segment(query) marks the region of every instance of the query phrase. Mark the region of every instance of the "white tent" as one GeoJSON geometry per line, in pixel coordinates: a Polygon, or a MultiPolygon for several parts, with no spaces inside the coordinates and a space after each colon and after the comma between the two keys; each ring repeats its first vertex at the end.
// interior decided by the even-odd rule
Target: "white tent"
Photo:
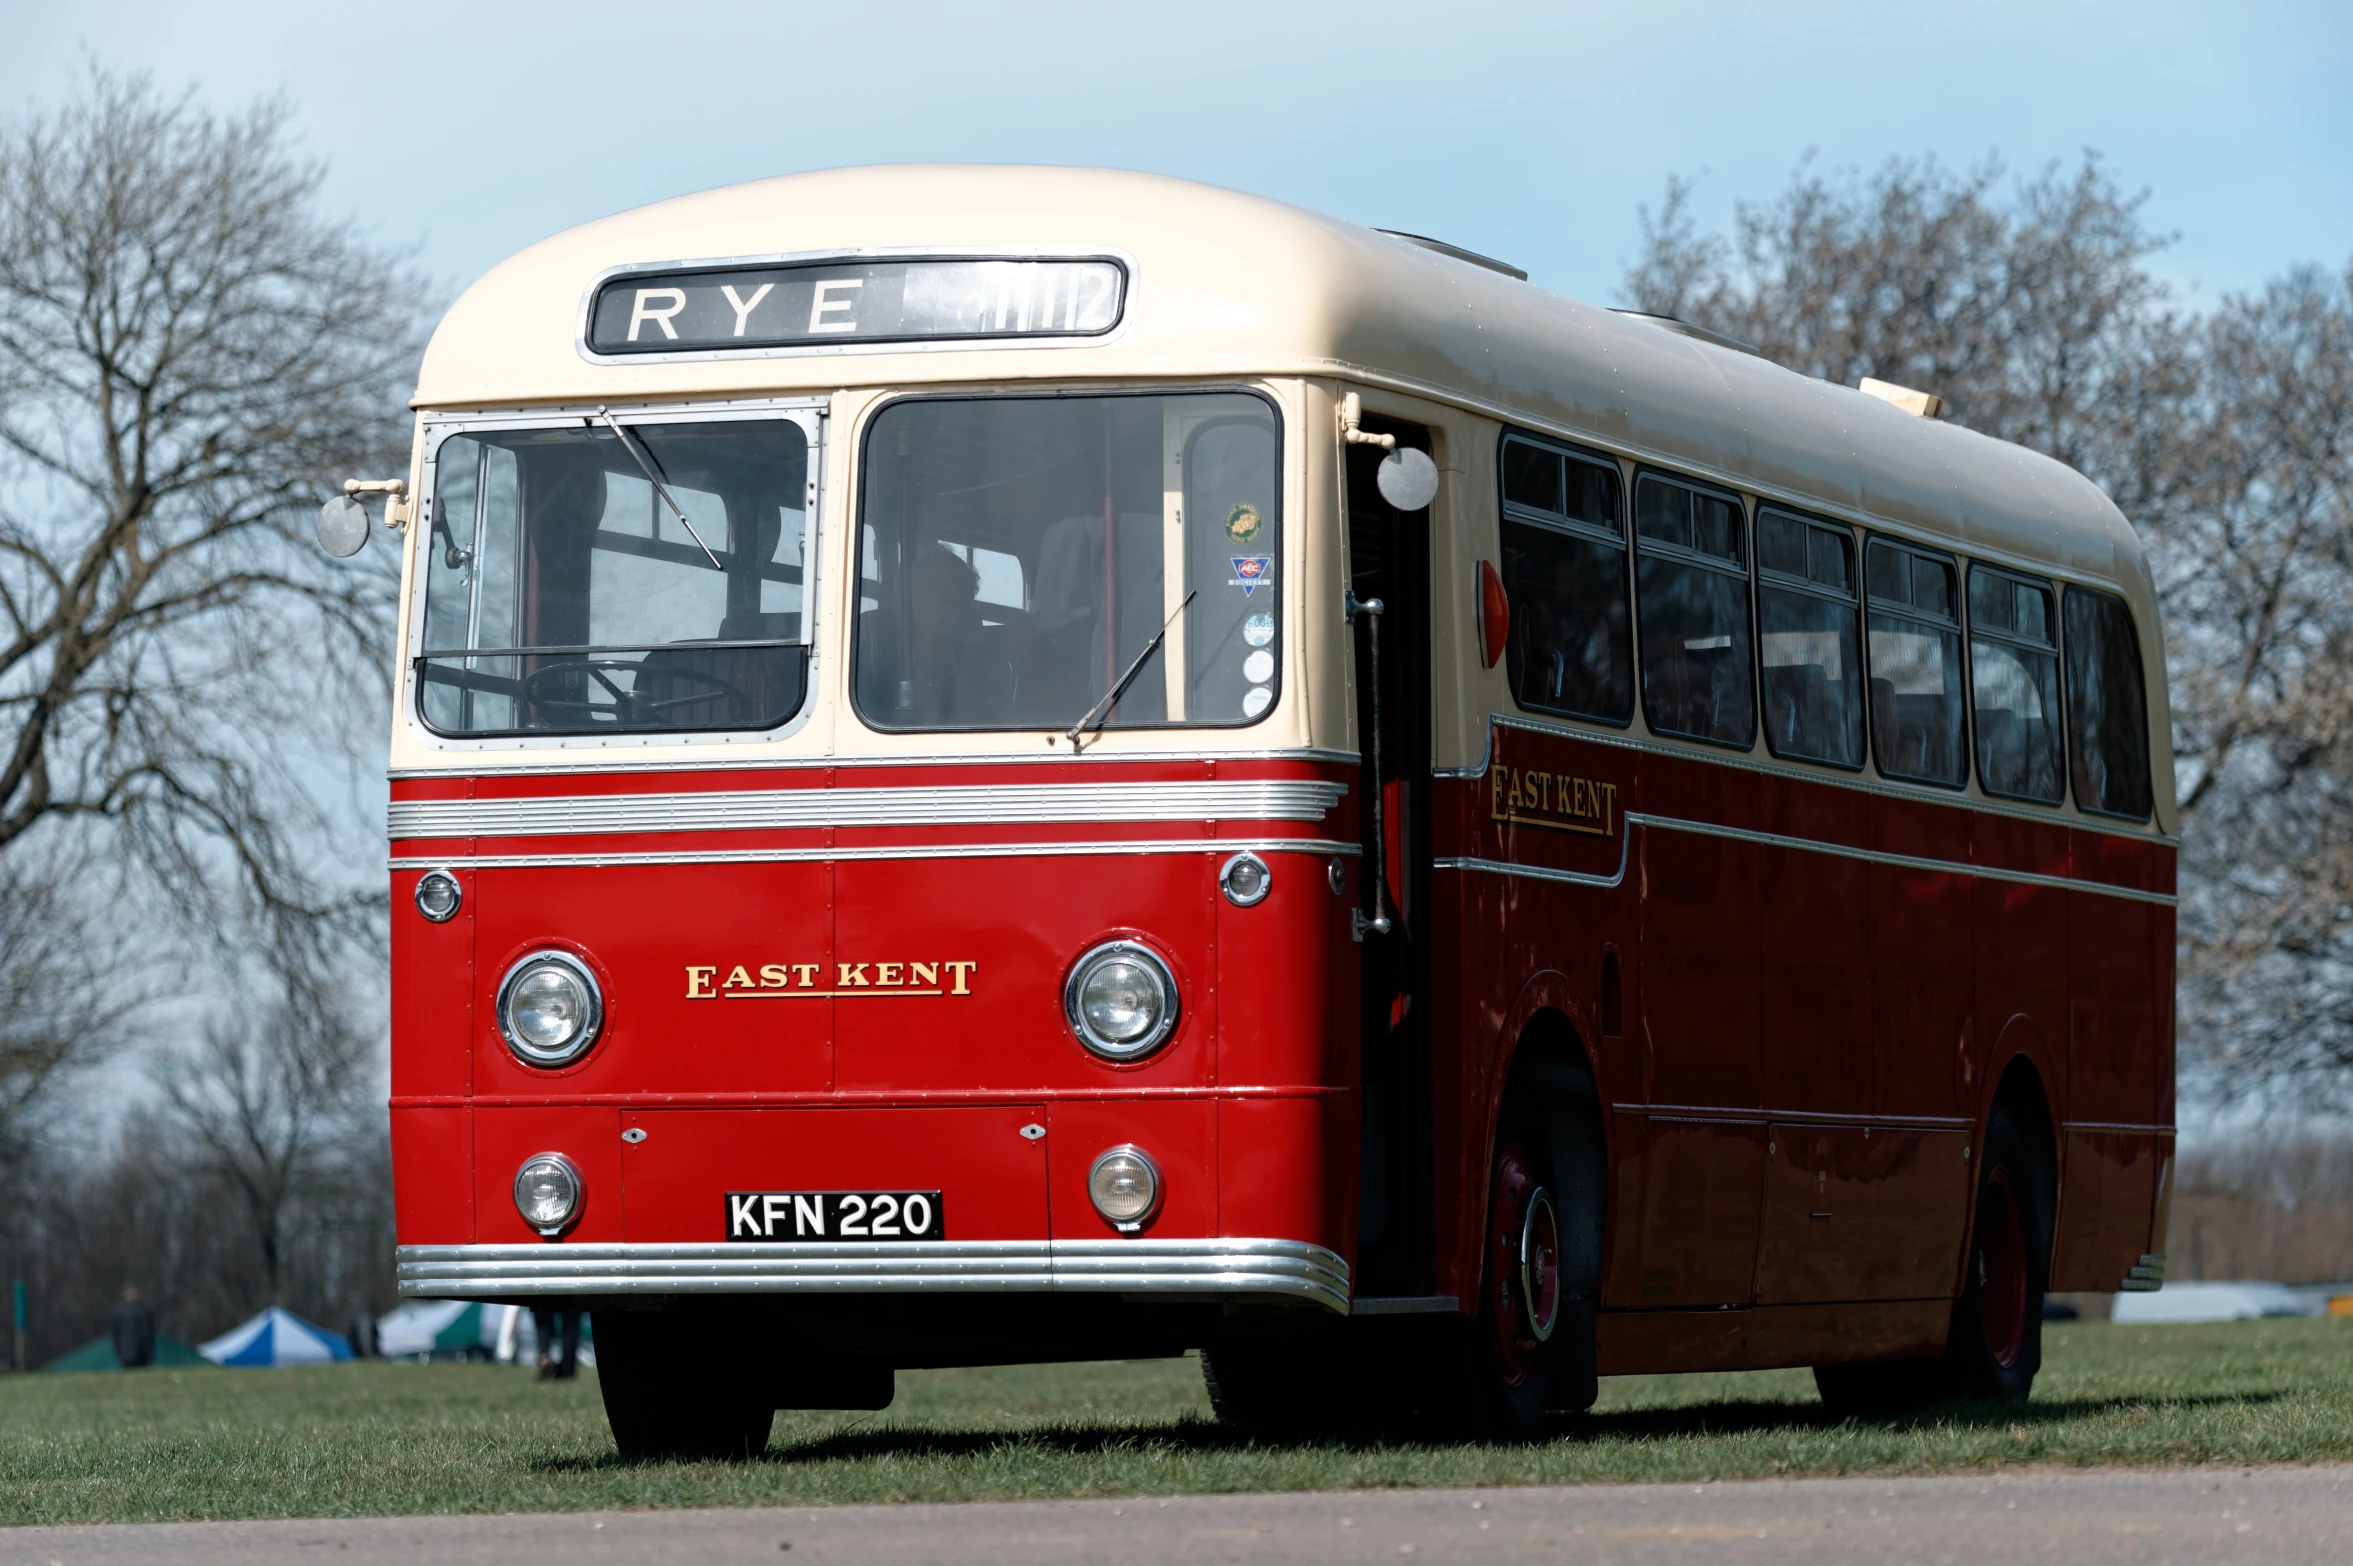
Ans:
{"type": "Polygon", "coordinates": [[[217,1364],[229,1367],[268,1367],[317,1364],[352,1358],[347,1340],[274,1305],[221,1336],[196,1347],[199,1354],[217,1364]]]}
{"type": "Polygon", "coordinates": [[[474,1302],[423,1300],[406,1302],[378,1320],[378,1351],[390,1359],[476,1351],[487,1354],[496,1342],[507,1307],[487,1307],[474,1302]]]}

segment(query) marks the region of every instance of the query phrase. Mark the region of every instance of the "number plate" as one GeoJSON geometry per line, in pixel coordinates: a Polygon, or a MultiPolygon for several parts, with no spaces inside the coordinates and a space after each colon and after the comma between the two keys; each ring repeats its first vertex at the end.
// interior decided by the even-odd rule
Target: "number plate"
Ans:
{"type": "Polygon", "coordinates": [[[942,1193],[935,1191],[728,1192],[725,1197],[727,1234],[729,1241],[767,1242],[816,1241],[898,1241],[944,1239],[942,1193]]]}

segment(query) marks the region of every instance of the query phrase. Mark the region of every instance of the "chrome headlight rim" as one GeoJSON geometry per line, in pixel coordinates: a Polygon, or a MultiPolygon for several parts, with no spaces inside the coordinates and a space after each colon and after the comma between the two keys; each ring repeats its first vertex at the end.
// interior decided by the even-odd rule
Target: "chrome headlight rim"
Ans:
{"type": "Polygon", "coordinates": [[[553,1239],[568,1231],[579,1219],[585,1206],[585,1183],[576,1164],[560,1151],[551,1150],[530,1155],[518,1165],[510,1189],[519,1216],[543,1238],[553,1239]],[[535,1165],[553,1164],[562,1170],[571,1183],[572,1200],[563,1217],[553,1225],[539,1225],[525,1209],[522,1189],[525,1177],[535,1165]]]}
{"type": "Polygon", "coordinates": [[[1087,1179],[1088,1194],[1099,1218],[1119,1233],[1134,1234],[1149,1226],[1158,1215],[1165,1201],[1166,1179],[1156,1160],[1139,1145],[1125,1143],[1102,1150],[1090,1164],[1087,1179]],[[1133,1218],[1119,1219],[1104,1211],[1096,1201],[1093,1188],[1096,1175],[1106,1163],[1116,1157],[1132,1158],[1143,1166],[1151,1181],[1151,1200],[1144,1210],[1133,1218]]]}
{"type": "Polygon", "coordinates": [[[495,1024],[511,1053],[524,1064],[543,1069],[556,1069],[575,1064],[600,1038],[605,1010],[601,987],[593,970],[574,953],[551,947],[529,953],[512,963],[497,989],[494,1007],[495,1024]],[[517,984],[533,970],[543,966],[554,966],[568,971],[584,985],[588,1000],[587,1014],[578,1033],[563,1045],[550,1051],[523,1040],[512,1021],[510,1005],[517,984]]]}
{"type": "Polygon", "coordinates": [[[1229,902],[1239,908],[1255,907],[1271,894],[1272,874],[1270,864],[1254,851],[1244,850],[1229,857],[1219,869],[1218,880],[1220,890],[1229,902]],[[1257,874],[1257,890],[1253,893],[1236,889],[1236,873],[1245,866],[1255,867],[1257,874]]]}
{"type": "Polygon", "coordinates": [[[1087,950],[1073,964],[1066,979],[1064,994],[1066,1022],[1082,1046],[1097,1057],[1115,1065],[1137,1062],[1158,1051],[1175,1032],[1181,1010],[1178,988],[1172,968],[1155,950],[1134,939],[1121,938],[1102,942],[1087,950]],[[1118,959],[1132,960],[1150,976],[1160,996],[1160,1013],[1154,1025],[1135,1039],[1123,1041],[1104,1037],[1091,1026],[1085,1014],[1083,991],[1088,977],[1106,962],[1118,959]]]}
{"type": "Polygon", "coordinates": [[[420,916],[435,924],[447,923],[461,911],[463,906],[463,886],[454,873],[446,868],[436,867],[425,872],[419,879],[413,891],[412,900],[420,916]],[[446,884],[450,891],[450,901],[446,911],[436,914],[427,903],[428,888],[446,884]]]}

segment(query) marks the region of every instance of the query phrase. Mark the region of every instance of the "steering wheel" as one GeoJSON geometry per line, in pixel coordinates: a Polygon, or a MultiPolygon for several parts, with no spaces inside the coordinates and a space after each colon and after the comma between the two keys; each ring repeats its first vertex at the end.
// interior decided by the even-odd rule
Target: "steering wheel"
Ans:
{"type": "Polygon", "coordinates": [[[652,671],[662,676],[681,679],[708,688],[693,694],[656,700],[622,689],[608,677],[606,671],[628,671],[642,679],[648,671],[646,659],[596,658],[583,657],[557,660],[539,667],[520,682],[519,695],[535,707],[582,712],[594,720],[609,715],[614,726],[655,724],[662,721],[661,715],[669,710],[731,695],[748,711],[755,705],[740,687],[717,675],[685,666],[664,666],[652,671]],[[611,706],[601,706],[591,701],[538,694],[540,685],[555,675],[583,670],[613,697],[611,706]]]}

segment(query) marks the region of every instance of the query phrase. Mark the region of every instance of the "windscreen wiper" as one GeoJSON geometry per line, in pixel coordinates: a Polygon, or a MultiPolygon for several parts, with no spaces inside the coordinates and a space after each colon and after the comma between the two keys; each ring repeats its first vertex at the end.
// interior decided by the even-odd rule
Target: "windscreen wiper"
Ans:
{"type": "Polygon", "coordinates": [[[1198,593],[1189,592],[1131,663],[1113,687],[1089,709],[1066,733],[1075,750],[1079,745],[1081,733],[1089,727],[1090,722],[1099,729],[1151,654],[1161,645],[1169,628],[1198,593]]]}
{"type": "Polygon", "coordinates": [[[724,572],[725,568],[695,530],[685,513],[656,474],[655,469],[639,451],[625,429],[610,413],[608,408],[600,406],[596,413],[614,432],[662,500],[668,505],[697,546],[701,548],[715,569],[724,572]]]}

